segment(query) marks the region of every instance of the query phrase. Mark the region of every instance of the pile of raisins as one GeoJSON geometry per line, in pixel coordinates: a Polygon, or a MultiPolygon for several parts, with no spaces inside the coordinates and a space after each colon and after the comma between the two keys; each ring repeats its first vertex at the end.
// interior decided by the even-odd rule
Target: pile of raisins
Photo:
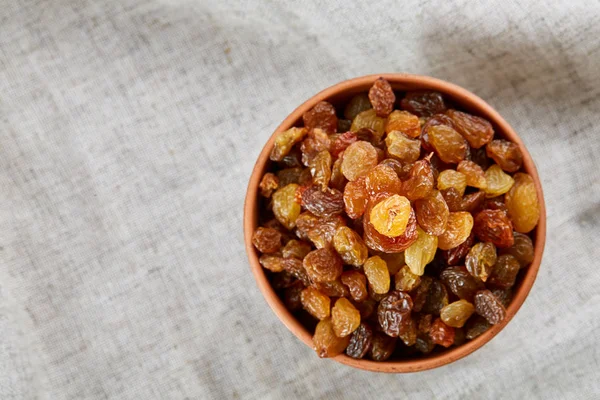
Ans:
{"type": "Polygon", "coordinates": [[[273,286],[287,306],[311,331],[314,327],[313,345],[319,357],[332,357],[344,352],[351,357],[381,361],[393,358],[410,358],[464,343],[503,321],[520,270],[532,262],[535,248],[528,234],[537,226],[540,210],[533,177],[521,171],[523,158],[518,145],[495,135],[492,125],[483,118],[455,110],[440,93],[429,91],[395,93],[387,81],[380,77],[367,93],[356,95],[340,110],[324,100],[303,115],[303,124],[278,134],[270,156],[272,168],[260,180],[261,222],[252,239],[273,286]]]}

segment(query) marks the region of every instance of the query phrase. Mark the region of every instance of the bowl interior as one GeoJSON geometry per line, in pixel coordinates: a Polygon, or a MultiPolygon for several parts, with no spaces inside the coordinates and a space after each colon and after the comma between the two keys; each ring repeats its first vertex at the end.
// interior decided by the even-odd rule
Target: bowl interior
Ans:
{"type": "Polygon", "coordinates": [[[299,339],[312,348],[312,335],[302,323],[288,311],[271,286],[264,271],[258,261],[258,255],[251,243],[251,237],[258,224],[259,211],[258,184],[262,176],[271,167],[269,156],[276,134],[302,124],[302,115],[320,101],[327,100],[339,109],[345,103],[353,96],[359,93],[367,92],[375,80],[381,76],[388,80],[396,92],[428,89],[440,92],[460,109],[482,117],[491,122],[495,130],[495,138],[501,137],[518,144],[523,154],[523,170],[533,177],[540,202],[540,221],[531,236],[534,243],[535,252],[533,261],[529,267],[521,270],[513,289],[513,298],[507,309],[507,315],[503,322],[493,326],[480,336],[461,345],[441,351],[434,351],[429,355],[411,359],[404,359],[379,362],[363,359],[358,360],[344,355],[335,356],[333,360],[361,369],[382,372],[412,372],[434,368],[447,364],[468,355],[488,342],[511,320],[526,298],[533,284],[540,265],[545,241],[546,219],[543,195],[537,171],[529,153],[516,133],[501,116],[480,98],[460,87],[441,80],[423,76],[403,74],[383,74],[362,77],[339,83],[319,93],[304,103],[288,116],[273,134],[263,149],[255,166],[249,183],[244,212],[244,225],[245,243],[252,271],[259,287],[268,303],[282,321],[299,339]]]}

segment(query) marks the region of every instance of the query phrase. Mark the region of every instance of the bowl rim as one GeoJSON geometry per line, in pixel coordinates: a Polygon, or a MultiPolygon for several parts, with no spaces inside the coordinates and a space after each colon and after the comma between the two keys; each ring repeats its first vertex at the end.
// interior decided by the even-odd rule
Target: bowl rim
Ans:
{"type": "Polygon", "coordinates": [[[395,90],[436,90],[456,101],[461,107],[489,120],[504,137],[518,145],[523,155],[523,170],[533,177],[540,205],[540,217],[535,232],[534,259],[526,271],[518,288],[513,294],[513,298],[507,309],[506,317],[502,323],[494,325],[478,337],[463,344],[424,358],[388,361],[375,361],[364,359],[355,359],[343,354],[331,358],[337,362],[359,369],[378,372],[401,373],[422,371],[443,366],[465,357],[483,346],[498,334],[512,319],[523,304],[533,285],[539,270],[545,245],[546,231],[546,213],[543,193],[538,173],[532,158],[518,135],[496,110],[479,97],[458,85],[428,76],[400,73],[385,73],[362,76],[340,82],[316,94],[304,102],[285,118],[265,144],[256,162],[249,180],[244,206],[243,226],[245,245],[252,273],[263,296],[273,311],[288,329],[312,350],[312,336],[288,310],[272,288],[258,260],[258,255],[251,241],[252,235],[258,223],[258,185],[269,161],[269,157],[276,135],[297,124],[303,114],[319,102],[339,95],[350,94],[368,90],[375,80],[381,77],[387,80],[395,90]]]}

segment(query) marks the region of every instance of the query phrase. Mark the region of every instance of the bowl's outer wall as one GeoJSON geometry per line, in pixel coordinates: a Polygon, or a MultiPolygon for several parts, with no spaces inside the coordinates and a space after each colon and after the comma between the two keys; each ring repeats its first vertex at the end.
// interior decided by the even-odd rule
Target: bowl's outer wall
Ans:
{"type": "Polygon", "coordinates": [[[343,355],[336,356],[334,360],[353,367],[372,371],[393,373],[422,371],[446,365],[468,355],[490,341],[514,316],[521,306],[530,291],[539,270],[545,243],[546,229],[546,215],[544,199],[539,177],[532,158],[519,137],[509,125],[495,110],[479,97],[456,85],[430,77],[407,74],[381,74],[361,77],[342,82],[322,91],[301,105],[287,117],[268,140],[260,154],[253,170],[249,183],[244,208],[244,227],[245,245],[251,268],[257,283],[267,302],[286,327],[308,346],[312,348],[311,335],[285,307],[271,286],[258,261],[258,254],[251,242],[252,234],[256,228],[258,220],[258,184],[269,165],[269,157],[276,135],[301,122],[302,115],[320,101],[327,100],[335,105],[346,101],[355,94],[368,91],[377,78],[382,77],[389,81],[395,90],[404,91],[429,89],[439,91],[459,105],[463,109],[490,121],[497,133],[509,140],[518,144],[523,154],[524,163],[523,168],[534,180],[540,204],[540,219],[534,234],[535,253],[533,262],[523,273],[514,292],[512,301],[508,308],[505,320],[501,323],[493,326],[478,337],[462,345],[428,357],[406,360],[378,362],[369,360],[359,360],[343,355]]]}

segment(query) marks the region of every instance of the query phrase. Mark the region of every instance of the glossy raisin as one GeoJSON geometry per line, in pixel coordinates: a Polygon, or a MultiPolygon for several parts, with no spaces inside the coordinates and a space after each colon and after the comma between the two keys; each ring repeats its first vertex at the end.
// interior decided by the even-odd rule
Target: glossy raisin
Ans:
{"type": "Polygon", "coordinates": [[[490,328],[491,324],[484,318],[478,315],[475,315],[467,321],[465,326],[466,338],[470,340],[474,339],[479,336],[490,328]]]}
{"type": "Polygon", "coordinates": [[[444,347],[449,347],[454,343],[454,339],[455,333],[454,328],[447,325],[440,318],[436,318],[432,325],[430,329],[430,337],[434,343],[440,345],[444,347]]]}
{"type": "Polygon", "coordinates": [[[438,176],[437,183],[437,188],[440,190],[446,190],[444,189],[454,188],[460,197],[461,199],[465,191],[467,185],[466,176],[461,173],[451,169],[442,171],[438,176]]]}
{"type": "Polygon", "coordinates": [[[462,203],[463,199],[457,189],[453,187],[448,188],[440,191],[448,207],[450,212],[455,212],[462,211],[462,203]]]}
{"type": "Polygon", "coordinates": [[[466,322],[471,316],[475,311],[474,305],[466,300],[462,299],[451,303],[444,307],[440,312],[440,316],[442,321],[447,325],[454,328],[459,328],[463,327],[466,322]]]}
{"type": "Polygon", "coordinates": [[[374,196],[379,193],[384,192],[395,194],[400,193],[401,186],[401,182],[396,172],[391,167],[381,164],[379,164],[368,171],[365,177],[365,187],[369,196],[374,196]]]}
{"type": "Polygon", "coordinates": [[[513,232],[514,240],[513,246],[502,251],[502,254],[509,254],[513,256],[520,264],[521,268],[527,267],[534,259],[534,249],[532,241],[527,235],[517,232],[513,232]]]}
{"type": "Polygon", "coordinates": [[[420,140],[410,138],[400,131],[392,131],[385,137],[385,142],[387,149],[387,154],[391,157],[405,164],[412,163],[418,160],[421,151],[420,148],[420,140]]]}
{"type": "Polygon", "coordinates": [[[482,290],[475,293],[474,302],[476,312],[487,320],[490,324],[494,325],[503,321],[506,315],[506,311],[505,308],[498,298],[496,298],[490,290],[482,290]]]}
{"type": "Polygon", "coordinates": [[[368,353],[371,348],[373,341],[373,336],[374,334],[372,329],[369,325],[365,323],[361,323],[357,329],[351,334],[349,343],[346,349],[346,355],[356,359],[361,359],[368,353]]]}
{"type": "Polygon", "coordinates": [[[437,249],[438,240],[437,236],[431,235],[427,233],[418,227],[417,226],[418,234],[418,238],[411,246],[406,249],[405,254],[405,261],[412,273],[418,276],[423,275],[426,265],[430,263],[434,259],[437,249]]]}
{"type": "Polygon", "coordinates": [[[264,254],[260,256],[259,261],[262,267],[273,272],[279,272],[283,271],[284,267],[283,259],[280,255],[264,254]]]}
{"type": "Polygon", "coordinates": [[[325,318],[318,323],[315,330],[315,334],[313,336],[313,347],[319,357],[323,358],[336,356],[344,352],[349,343],[350,339],[349,337],[340,338],[335,335],[331,318],[325,318]]]}
{"type": "Polygon", "coordinates": [[[449,215],[446,230],[443,234],[438,237],[438,247],[443,250],[448,250],[458,246],[466,240],[469,236],[473,227],[473,218],[469,212],[451,212],[449,215]]]}
{"type": "Polygon", "coordinates": [[[421,312],[424,305],[427,299],[432,282],[433,282],[433,278],[426,276],[422,276],[420,284],[416,288],[411,291],[410,295],[413,300],[413,311],[417,312],[421,312]]]}
{"type": "Polygon", "coordinates": [[[511,188],[514,184],[514,180],[511,176],[507,174],[496,164],[494,164],[487,169],[485,173],[487,185],[487,188],[485,189],[486,195],[489,198],[498,196],[507,193],[511,188]]]}
{"type": "Polygon", "coordinates": [[[377,303],[372,299],[368,299],[359,303],[356,303],[355,306],[359,311],[361,315],[361,319],[364,320],[371,318],[375,314],[377,306],[377,303]]]}
{"type": "Polygon", "coordinates": [[[271,197],[273,191],[277,189],[279,184],[279,178],[274,174],[269,172],[264,175],[259,184],[259,188],[262,196],[267,198],[271,197]]]}
{"type": "Polygon", "coordinates": [[[284,258],[282,262],[284,270],[302,282],[304,286],[308,286],[312,283],[303,265],[303,261],[295,258],[284,258]]]}
{"type": "Polygon", "coordinates": [[[429,335],[429,333],[425,334],[419,334],[417,337],[415,344],[415,348],[420,352],[424,354],[429,354],[434,349],[435,345],[435,344],[429,335]]]}
{"type": "Polygon", "coordinates": [[[301,212],[301,206],[296,200],[296,191],[299,185],[295,184],[290,184],[279,189],[272,195],[273,201],[273,212],[278,221],[285,227],[288,229],[292,229],[295,225],[296,220],[301,212]]]}
{"type": "Polygon", "coordinates": [[[368,249],[360,236],[355,231],[350,228],[345,226],[342,226],[337,229],[333,239],[333,245],[345,264],[351,265],[357,267],[362,266],[368,257],[368,249]]]}
{"type": "Polygon", "coordinates": [[[344,209],[343,193],[336,189],[327,188],[324,192],[318,185],[312,185],[302,192],[302,206],[315,215],[319,217],[328,217],[342,213],[344,209]]]}
{"type": "Polygon", "coordinates": [[[473,187],[483,190],[487,188],[487,183],[484,170],[477,164],[474,161],[464,160],[459,163],[457,167],[457,171],[465,175],[467,185],[473,187]]]}
{"type": "Polygon", "coordinates": [[[473,213],[481,208],[486,199],[485,192],[481,191],[470,193],[464,196],[461,202],[461,211],[465,211],[473,213]]]}
{"type": "Polygon", "coordinates": [[[474,222],[473,230],[478,239],[484,242],[492,242],[495,246],[504,248],[511,247],[514,242],[512,223],[504,212],[500,210],[483,210],[476,215],[474,222]]]}
{"type": "Polygon", "coordinates": [[[360,113],[367,110],[373,108],[366,93],[362,93],[364,94],[359,94],[352,97],[346,106],[344,110],[344,117],[350,120],[352,120],[360,113]]]}
{"type": "Polygon", "coordinates": [[[319,128],[314,129],[309,131],[307,138],[303,140],[300,147],[302,156],[302,161],[303,165],[310,167],[313,161],[317,154],[323,151],[329,151],[331,146],[331,140],[327,132],[319,128]]]}
{"type": "Polygon", "coordinates": [[[438,315],[443,307],[445,307],[449,302],[449,298],[447,290],[445,286],[441,280],[437,279],[433,279],[431,282],[425,303],[423,306],[422,311],[429,314],[438,315]]]}
{"type": "Polygon", "coordinates": [[[447,108],[443,97],[441,93],[432,91],[412,91],[407,93],[405,97],[401,101],[401,108],[421,117],[426,117],[445,112],[447,108]]]}
{"type": "Polygon", "coordinates": [[[440,275],[441,279],[451,292],[459,298],[472,302],[476,292],[485,288],[484,287],[483,283],[475,278],[462,266],[455,266],[453,267],[449,267],[442,271],[440,275]]]}
{"type": "Polygon", "coordinates": [[[360,130],[365,128],[371,130],[371,136],[369,141],[372,142],[378,143],[383,136],[385,132],[385,127],[386,119],[381,117],[377,116],[375,109],[369,109],[359,113],[353,120],[350,130],[356,133],[360,138],[360,130]]]}
{"type": "Polygon", "coordinates": [[[392,112],[394,103],[396,98],[391,86],[388,81],[382,78],[378,78],[374,83],[372,87],[370,88],[368,96],[371,103],[378,117],[387,117],[392,112]]]}
{"type": "Polygon", "coordinates": [[[505,308],[509,306],[509,305],[512,300],[513,293],[511,288],[506,288],[508,289],[496,289],[492,290],[492,292],[497,299],[502,303],[505,308]]]}
{"type": "Polygon", "coordinates": [[[434,189],[426,198],[422,199],[416,200],[414,204],[416,216],[419,226],[425,231],[430,234],[437,236],[441,235],[445,230],[449,214],[449,210],[445,200],[440,192],[434,189]]]}
{"type": "Polygon", "coordinates": [[[324,282],[336,280],[341,275],[343,268],[343,264],[341,259],[335,251],[327,247],[315,250],[307,254],[303,261],[303,265],[308,275],[313,282],[324,282]]]}
{"type": "Polygon", "coordinates": [[[428,143],[433,149],[442,161],[446,163],[457,164],[467,157],[468,144],[460,134],[452,128],[445,125],[437,125],[435,126],[430,126],[427,131],[428,143]]]}
{"type": "Polygon", "coordinates": [[[523,161],[522,154],[518,145],[512,142],[504,140],[492,140],[486,147],[486,154],[496,162],[504,171],[511,172],[516,172],[521,168],[523,161]]]}
{"type": "Polygon", "coordinates": [[[277,135],[275,139],[274,146],[270,154],[270,159],[274,161],[282,161],[285,156],[289,153],[294,145],[302,140],[306,135],[309,129],[303,128],[292,127],[286,131],[282,132],[277,135]]]}
{"type": "Polygon", "coordinates": [[[415,345],[417,337],[418,332],[417,331],[417,324],[415,319],[410,316],[408,316],[399,333],[398,338],[407,346],[411,346],[415,345]]]}
{"type": "Polygon", "coordinates": [[[354,181],[351,181],[346,184],[343,194],[344,208],[347,215],[352,219],[356,219],[362,216],[366,207],[368,199],[368,195],[365,184],[365,177],[363,176],[354,181]]]}
{"type": "Polygon", "coordinates": [[[362,302],[367,299],[368,295],[367,285],[367,281],[365,276],[362,272],[358,271],[344,271],[341,276],[341,281],[348,289],[350,295],[354,301],[358,302],[362,302]]]}
{"type": "Polygon", "coordinates": [[[378,294],[384,294],[388,292],[390,287],[390,275],[385,261],[378,256],[372,256],[364,264],[363,268],[369,284],[373,291],[378,294]]]}
{"type": "Polygon", "coordinates": [[[486,282],[496,262],[497,258],[496,248],[495,248],[494,244],[487,242],[475,244],[470,250],[465,259],[465,264],[467,269],[472,276],[484,282],[486,282]]]}
{"type": "Polygon", "coordinates": [[[414,163],[406,180],[402,182],[402,192],[408,199],[412,201],[424,198],[431,194],[434,186],[434,178],[430,163],[428,159],[424,159],[414,163]]]}
{"type": "Polygon", "coordinates": [[[329,184],[331,178],[332,172],[332,165],[333,161],[331,155],[327,150],[323,150],[316,155],[311,162],[310,167],[312,178],[313,183],[319,186],[322,190],[326,190],[329,184]]]}
{"type": "Polygon", "coordinates": [[[316,289],[312,287],[307,287],[301,291],[300,297],[303,308],[310,314],[317,319],[322,320],[330,316],[330,298],[316,289]]]}
{"type": "Polygon", "coordinates": [[[520,266],[519,262],[511,255],[505,254],[498,257],[487,283],[491,287],[501,289],[508,289],[514,285],[520,266]]]}
{"type": "Polygon", "coordinates": [[[360,324],[360,320],[361,320],[359,311],[354,307],[350,301],[345,298],[339,298],[335,304],[331,311],[331,316],[334,333],[339,337],[344,337],[348,336],[357,329],[360,324]]]}
{"type": "Polygon", "coordinates": [[[350,181],[354,181],[360,176],[365,174],[378,163],[378,154],[374,147],[369,143],[363,141],[359,141],[350,145],[344,152],[341,170],[345,177],[350,181]]]}
{"type": "Polygon", "coordinates": [[[540,207],[536,189],[533,179],[530,175],[523,173],[515,173],[514,178],[515,183],[512,187],[506,194],[505,201],[509,216],[513,223],[515,231],[522,233],[527,233],[533,230],[539,221],[540,215],[540,207]]]}
{"type": "Polygon", "coordinates": [[[505,204],[505,196],[503,195],[502,195],[490,198],[486,198],[482,205],[482,209],[501,210],[507,212],[507,208],[505,204]]]}
{"type": "Polygon", "coordinates": [[[332,165],[332,169],[331,176],[329,184],[330,187],[338,190],[343,192],[345,188],[347,181],[345,177],[341,171],[342,158],[338,158],[332,165]]]}
{"type": "Polygon", "coordinates": [[[337,126],[337,118],[335,108],[329,103],[325,101],[321,101],[315,105],[312,109],[304,113],[303,116],[304,126],[309,129],[319,128],[329,133],[333,133],[336,132],[337,126]]]}
{"type": "Polygon", "coordinates": [[[273,253],[277,252],[281,249],[281,245],[282,235],[280,231],[275,229],[271,228],[258,227],[255,231],[252,237],[252,242],[256,249],[262,253],[273,253]]]}
{"type": "Polygon", "coordinates": [[[405,265],[394,275],[395,289],[400,291],[409,292],[416,288],[420,283],[421,279],[419,275],[414,274],[409,267],[405,265]]]}
{"type": "Polygon", "coordinates": [[[292,286],[296,282],[303,283],[298,280],[290,273],[284,270],[283,272],[274,274],[271,275],[271,284],[275,290],[280,290],[288,288],[292,286]]]}
{"type": "Polygon", "coordinates": [[[451,249],[442,251],[442,255],[447,264],[451,266],[456,265],[462,262],[462,261],[468,253],[470,249],[473,245],[475,240],[474,232],[471,233],[465,242],[451,249]]]}
{"type": "Polygon", "coordinates": [[[379,256],[386,262],[390,275],[396,274],[405,264],[405,260],[403,251],[398,253],[380,253],[379,256]]]}
{"type": "Polygon", "coordinates": [[[292,239],[286,243],[282,250],[282,256],[285,258],[294,257],[299,259],[303,259],[311,250],[310,244],[299,240],[292,239]]]}
{"type": "Polygon", "coordinates": [[[379,332],[375,332],[373,336],[372,345],[369,353],[371,358],[375,361],[385,361],[391,357],[396,347],[397,339],[396,337],[391,337],[379,332]]]}
{"type": "Polygon", "coordinates": [[[398,195],[392,195],[375,204],[371,210],[369,216],[369,221],[377,232],[388,237],[393,238],[401,235],[405,232],[412,210],[410,202],[406,197],[398,195]]]}
{"type": "Polygon", "coordinates": [[[322,293],[330,297],[344,297],[349,296],[349,292],[346,286],[342,283],[339,277],[337,280],[324,282],[316,282],[311,285],[322,293]]]}
{"type": "Polygon", "coordinates": [[[399,131],[412,138],[419,138],[421,131],[421,126],[419,118],[415,115],[405,111],[394,110],[388,117],[385,126],[385,130],[388,134],[393,131],[399,131]]]}
{"type": "Polygon", "coordinates": [[[475,149],[481,148],[492,140],[494,133],[493,127],[491,125],[488,121],[480,117],[471,115],[466,113],[454,110],[448,110],[447,115],[453,120],[455,129],[468,141],[469,145],[475,149]]]}
{"type": "Polygon", "coordinates": [[[404,326],[410,320],[413,303],[411,298],[407,293],[395,290],[393,290],[379,302],[377,313],[379,324],[386,335],[393,337],[398,337],[404,326]]]}
{"type": "Polygon", "coordinates": [[[345,149],[358,140],[357,135],[353,132],[349,131],[340,135],[332,142],[331,147],[331,155],[334,157],[338,157],[345,149]]]}
{"type": "Polygon", "coordinates": [[[277,177],[279,181],[278,187],[282,187],[286,186],[291,183],[298,184],[300,183],[300,178],[304,169],[297,167],[293,168],[287,168],[277,171],[277,177]]]}
{"type": "Polygon", "coordinates": [[[372,203],[376,203],[378,199],[375,199],[374,201],[367,204],[367,208],[365,211],[365,218],[363,218],[364,237],[365,243],[370,249],[377,251],[389,253],[395,253],[405,251],[415,240],[416,242],[418,236],[416,218],[414,211],[411,212],[406,228],[403,234],[392,238],[381,234],[374,228],[370,221],[370,215],[372,203]]]}

